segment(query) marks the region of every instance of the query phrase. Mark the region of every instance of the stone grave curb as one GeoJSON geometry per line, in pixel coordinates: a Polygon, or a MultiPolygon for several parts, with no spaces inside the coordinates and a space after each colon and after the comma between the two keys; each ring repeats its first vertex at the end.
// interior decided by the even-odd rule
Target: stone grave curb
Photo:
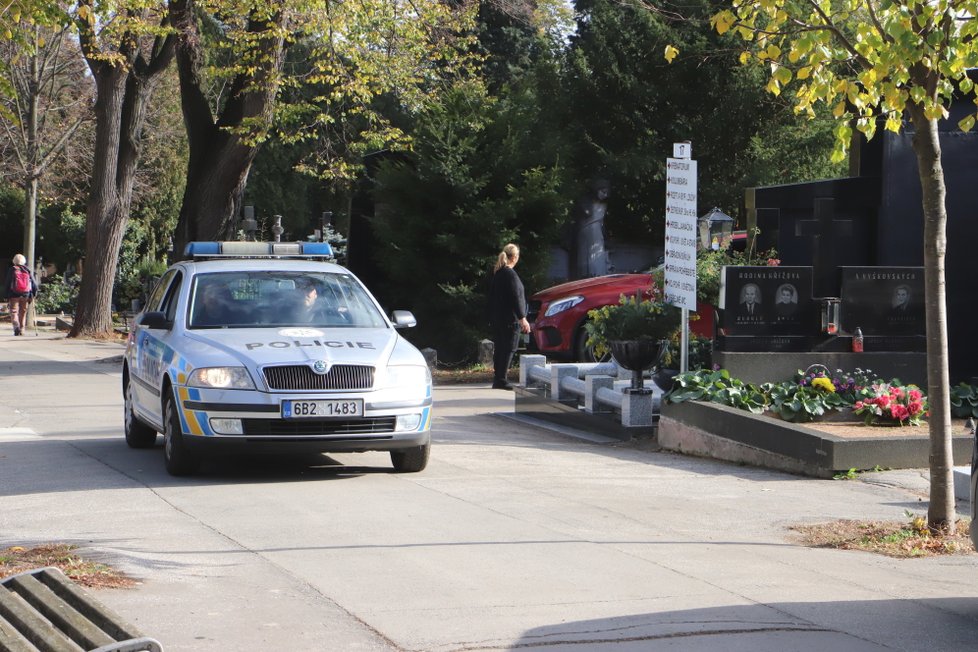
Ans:
{"type": "MultiPolygon", "coordinates": [[[[830,477],[840,471],[880,467],[891,469],[928,467],[930,440],[927,436],[842,438],[800,425],[786,422],[715,403],[701,402],[663,404],[658,426],[658,443],[663,449],[772,468],[819,477],[830,477]]],[[[970,460],[972,449],[972,434],[953,435],[953,455],[955,460],[970,460]]]]}

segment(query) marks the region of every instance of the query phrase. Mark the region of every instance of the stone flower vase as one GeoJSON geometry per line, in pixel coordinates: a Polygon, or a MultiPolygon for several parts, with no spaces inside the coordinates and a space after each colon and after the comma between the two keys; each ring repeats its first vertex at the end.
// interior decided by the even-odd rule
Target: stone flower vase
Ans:
{"type": "Polygon", "coordinates": [[[620,366],[632,372],[632,381],[628,392],[642,394],[652,393],[651,389],[645,388],[643,372],[659,361],[667,345],[665,340],[658,341],[650,340],[613,340],[608,343],[613,358],[620,366]]]}

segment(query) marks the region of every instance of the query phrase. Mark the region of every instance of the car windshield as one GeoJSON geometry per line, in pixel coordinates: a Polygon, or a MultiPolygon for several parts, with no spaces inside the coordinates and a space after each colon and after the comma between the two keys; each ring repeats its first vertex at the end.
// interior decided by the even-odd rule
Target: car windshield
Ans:
{"type": "Polygon", "coordinates": [[[200,274],[196,276],[191,296],[189,328],[250,328],[296,326],[308,326],[336,328],[374,328],[387,326],[385,319],[360,283],[348,274],[313,272],[239,271],[200,274]]]}

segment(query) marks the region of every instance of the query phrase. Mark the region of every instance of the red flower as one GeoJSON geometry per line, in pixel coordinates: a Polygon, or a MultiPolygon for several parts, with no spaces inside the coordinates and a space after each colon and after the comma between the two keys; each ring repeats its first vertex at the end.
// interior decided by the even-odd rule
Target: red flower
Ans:
{"type": "Polygon", "coordinates": [[[915,415],[921,412],[923,407],[921,403],[917,401],[914,401],[909,404],[908,408],[911,415],[915,415]]]}
{"type": "Polygon", "coordinates": [[[898,420],[902,421],[908,418],[910,414],[905,406],[898,404],[892,405],[891,411],[892,417],[898,420]]]}
{"type": "Polygon", "coordinates": [[[921,390],[911,389],[908,394],[911,401],[920,401],[922,395],[921,390]]]}

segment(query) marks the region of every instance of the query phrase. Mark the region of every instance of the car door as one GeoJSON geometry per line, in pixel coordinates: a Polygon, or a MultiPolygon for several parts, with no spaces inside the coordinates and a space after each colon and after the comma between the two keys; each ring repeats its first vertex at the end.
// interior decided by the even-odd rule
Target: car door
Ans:
{"type": "Polygon", "coordinates": [[[160,389],[163,375],[172,356],[172,351],[170,342],[177,318],[180,290],[184,276],[183,271],[175,268],[170,270],[162,277],[147,302],[146,312],[155,312],[164,313],[171,328],[152,328],[138,322],[135,328],[135,351],[132,357],[130,373],[135,382],[133,387],[134,407],[139,414],[154,424],[162,424],[162,413],[160,389]]]}

